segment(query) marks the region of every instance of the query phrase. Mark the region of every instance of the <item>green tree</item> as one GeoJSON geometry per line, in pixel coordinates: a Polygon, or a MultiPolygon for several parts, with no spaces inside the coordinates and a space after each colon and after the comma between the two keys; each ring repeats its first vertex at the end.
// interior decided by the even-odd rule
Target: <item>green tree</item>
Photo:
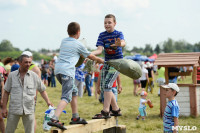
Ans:
{"type": "Polygon", "coordinates": [[[174,50],[174,44],[172,43],[174,43],[172,39],[170,38],[166,41],[164,41],[163,46],[163,51],[166,53],[172,53],[174,50]]]}
{"type": "Polygon", "coordinates": [[[159,45],[160,44],[157,44],[154,50],[155,53],[157,54],[161,53],[161,49],[159,45]]]}
{"type": "Polygon", "coordinates": [[[153,50],[151,44],[146,44],[143,52],[145,55],[149,56],[153,54],[153,50]]]}
{"type": "Polygon", "coordinates": [[[195,42],[193,49],[194,52],[200,52],[200,42],[196,43],[195,42]]]}
{"type": "Polygon", "coordinates": [[[0,51],[15,51],[15,50],[12,45],[12,43],[8,40],[2,40],[2,42],[0,44],[0,51]]]}

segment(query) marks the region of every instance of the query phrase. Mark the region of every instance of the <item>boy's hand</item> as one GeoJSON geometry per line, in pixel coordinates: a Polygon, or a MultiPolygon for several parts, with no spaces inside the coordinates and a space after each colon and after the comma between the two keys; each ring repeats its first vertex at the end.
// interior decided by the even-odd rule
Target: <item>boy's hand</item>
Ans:
{"type": "Polygon", "coordinates": [[[121,43],[121,39],[119,38],[116,39],[115,37],[115,44],[109,45],[112,47],[121,47],[122,46],[121,43]]]}
{"type": "Polygon", "coordinates": [[[104,60],[100,58],[99,57],[96,61],[97,63],[104,64],[104,60]]]}

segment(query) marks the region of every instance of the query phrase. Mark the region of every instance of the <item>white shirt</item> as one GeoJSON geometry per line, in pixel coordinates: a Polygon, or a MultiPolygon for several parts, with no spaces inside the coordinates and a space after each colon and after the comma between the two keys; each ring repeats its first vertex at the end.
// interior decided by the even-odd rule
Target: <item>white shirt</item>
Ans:
{"type": "Polygon", "coordinates": [[[143,67],[142,70],[142,76],[138,79],[143,80],[147,80],[146,75],[147,73],[148,75],[148,70],[147,69],[143,67]]]}
{"type": "Polygon", "coordinates": [[[141,98],[140,100],[140,104],[139,108],[141,108],[146,107],[144,106],[146,105],[141,103],[148,101],[145,99],[141,98]]]}

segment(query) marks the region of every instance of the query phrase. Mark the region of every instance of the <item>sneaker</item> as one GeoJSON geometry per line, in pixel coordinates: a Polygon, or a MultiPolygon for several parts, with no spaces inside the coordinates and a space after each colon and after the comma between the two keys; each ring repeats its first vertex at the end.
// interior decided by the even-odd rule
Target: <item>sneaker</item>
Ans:
{"type": "Polygon", "coordinates": [[[88,124],[86,120],[82,118],[78,117],[79,118],[71,118],[71,122],[68,124],[88,124]]]}
{"type": "Polygon", "coordinates": [[[137,115],[136,120],[139,120],[140,117],[138,116],[137,115]]]}

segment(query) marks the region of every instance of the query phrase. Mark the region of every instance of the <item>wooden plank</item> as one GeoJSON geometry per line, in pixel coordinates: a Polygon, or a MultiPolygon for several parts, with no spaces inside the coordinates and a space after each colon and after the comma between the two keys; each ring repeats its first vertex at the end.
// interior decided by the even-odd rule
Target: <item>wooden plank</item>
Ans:
{"type": "Polygon", "coordinates": [[[63,131],[59,129],[53,129],[52,128],[51,133],[90,133],[99,131],[103,131],[104,129],[111,128],[116,126],[116,118],[114,117],[109,118],[111,119],[95,119],[87,121],[89,123],[85,125],[81,124],[72,125],[66,126],[67,130],[63,130],[63,131]]]}
{"type": "Polygon", "coordinates": [[[166,66],[165,71],[165,83],[168,84],[169,82],[168,69],[166,66]]]}
{"type": "Polygon", "coordinates": [[[197,84],[197,67],[194,67],[193,69],[193,73],[192,77],[193,81],[193,84],[197,84]]]}
{"type": "MultiPolygon", "coordinates": [[[[166,106],[166,98],[164,94],[165,93],[165,89],[164,88],[163,89],[161,85],[160,90],[160,117],[163,117],[165,108],[166,106]]],[[[165,68],[165,70],[166,70],[166,69],[165,68]]]]}
{"type": "Polygon", "coordinates": [[[168,75],[173,76],[190,76],[191,74],[191,72],[187,71],[189,72],[170,72],[170,74],[168,75]]]}
{"type": "Polygon", "coordinates": [[[103,133],[126,133],[126,126],[124,125],[121,125],[111,128],[103,130],[103,133]]]}
{"type": "Polygon", "coordinates": [[[198,113],[197,114],[198,110],[197,112],[197,105],[198,107],[197,102],[196,91],[196,87],[189,87],[190,97],[190,109],[191,115],[197,117],[198,113]]]}

